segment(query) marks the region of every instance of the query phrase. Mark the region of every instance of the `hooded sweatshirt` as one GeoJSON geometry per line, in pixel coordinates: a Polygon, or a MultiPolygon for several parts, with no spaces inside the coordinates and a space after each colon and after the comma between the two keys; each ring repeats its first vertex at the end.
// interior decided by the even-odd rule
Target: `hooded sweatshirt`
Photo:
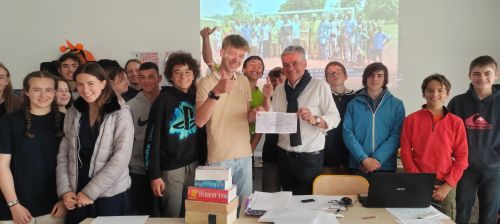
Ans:
{"type": "Polygon", "coordinates": [[[478,170],[490,169],[499,170],[500,168],[500,85],[493,85],[493,94],[481,100],[478,97],[471,83],[469,90],[465,93],[454,97],[450,102],[448,107],[451,112],[463,119],[467,134],[469,162],[469,169],[478,170]]]}
{"type": "Polygon", "coordinates": [[[145,167],[151,180],[156,179],[161,177],[161,172],[163,171],[176,169],[188,165],[206,155],[206,137],[203,132],[204,130],[197,127],[194,122],[195,108],[195,92],[191,89],[187,94],[173,87],[166,87],[152,105],[147,129],[144,147],[145,167]]]}
{"type": "Polygon", "coordinates": [[[136,174],[147,175],[144,167],[144,158],[143,151],[144,141],[146,130],[148,123],[148,118],[149,114],[153,101],[150,101],[141,90],[134,98],[127,102],[130,107],[130,109],[134,125],[134,139],[132,155],[131,160],[129,166],[130,172],[136,174]]]}

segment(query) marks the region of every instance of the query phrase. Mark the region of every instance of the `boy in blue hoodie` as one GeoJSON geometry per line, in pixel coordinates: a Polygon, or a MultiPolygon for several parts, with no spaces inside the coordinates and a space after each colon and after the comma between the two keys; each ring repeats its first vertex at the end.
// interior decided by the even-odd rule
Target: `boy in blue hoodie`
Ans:
{"type": "Polygon", "coordinates": [[[349,103],[346,110],[343,121],[343,138],[346,146],[350,154],[349,163],[349,168],[353,169],[354,173],[371,173],[377,171],[386,171],[394,172],[396,169],[396,152],[400,145],[399,139],[403,122],[405,115],[404,107],[402,101],[392,95],[387,89],[388,77],[388,71],[386,66],[381,63],[372,63],[366,67],[363,73],[362,80],[364,88],[358,91],[355,97],[349,103]]]}
{"type": "Polygon", "coordinates": [[[469,167],[465,170],[463,175],[457,186],[457,193],[456,197],[457,205],[457,215],[456,222],[460,224],[469,222],[471,211],[475,201],[476,193],[479,199],[479,223],[496,223],[497,219],[497,215],[500,208],[500,116],[498,116],[500,111],[500,85],[494,85],[495,80],[499,78],[499,73],[496,60],[489,56],[480,56],[472,61],[469,68],[469,78],[471,82],[469,90],[465,93],[454,97],[450,102],[448,106],[450,111],[463,119],[465,124],[469,151],[469,167]]]}

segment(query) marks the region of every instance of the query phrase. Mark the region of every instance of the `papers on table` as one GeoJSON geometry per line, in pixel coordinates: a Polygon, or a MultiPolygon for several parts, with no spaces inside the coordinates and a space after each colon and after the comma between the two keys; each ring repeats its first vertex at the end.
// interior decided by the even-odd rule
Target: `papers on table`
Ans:
{"type": "Polygon", "coordinates": [[[259,222],[273,222],[276,224],[286,223],[287,224],[319,224],[326,223],[337,224],[338,222],[334,214],[318,210],[300,210],[280,209],[275,210],[271,210],[269,211],[258,219],[259,222]]]}
{"type": "Polygon", "coordinates": [[[441,223],[441,220],[450,219],[450,218],[432,206],[425,208],[385,208],[398,219],[396,221],[402,224],[417,224],[417,223],[421,224],[425,223],[426,224],[441,223]]]}
{"type": "Polygon", "coordinates": [[[442,220],[440,219],[405,219],[399,219],[394,221],[400,224],[442,224],[442,220]]]}
{"type": "Polygon", "coordinates": [[[296,113],[271,112],[257,112],[256,119],[256,124],[255,128],[256,128],[255,132],[258,133],[281,133],[279,134],[296,133],[297,131],[297,117],[296,113]]]}
{"type": "Polygon", "coordinates": [[[309,223],[313,224],[320,223],[338,223],[334,214],[323,211],[329,209],[329,201],[334,200],[340,200],[341,197],[337,196],[309,195],[292,195],[292,192],[282,192],[270,193],[255,191],[251,197],[250,201],[247,207],[247,215],[251,210],[251,214],[259,214],[254,211],[265,211],[265,214],[259,218],[259,222],[266,222],[299,224],[309,223]]]}
{"type": "Polygon", "coordinates": [[[92,224],[114,224],[118,223],[123,224],[143,224],[147,222],[148,216],[99,216],[92,221],[92,224]]]}
{"type": "Polygon", "coordinates": [[[288,202],[292,196],[292,192],[287,192],[287,191],[272,193],[263,192],[255,191],[252,196],[251,200],[248,206],[248,208],[250,208],[254,210],[264,210],[266,211],[274,209],[283,209],[287,207],[288,202]]]}
{"type": "Polygon", "coordinates": [[[332,208],[332,201],[339,201],[344,196],[322,195],[292,195],[292,192],[281,192],[271,193],[255,191],[252,195],[248,204],[247,209],[269,211],[267,210],[280,209],[288,209],[295,210],[299,209],[314,210],[335,210],[339,208],[332,208]],[[301,201],[308,199],[313,199],[314,201],[305,203],[301,201]]]}

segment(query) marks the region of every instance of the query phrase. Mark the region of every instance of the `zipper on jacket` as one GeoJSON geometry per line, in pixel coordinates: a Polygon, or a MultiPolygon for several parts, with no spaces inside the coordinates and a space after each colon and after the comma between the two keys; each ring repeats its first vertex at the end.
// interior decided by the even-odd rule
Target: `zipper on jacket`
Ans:
{"type": "Polygon", "coordinates": [[[432,112],[430,110],[429,112],[431,117],[432,123],[431,127],[432,125],[432,133],[436,132],[435,131],[435,126],[437,125],[437,121],[434,120],[434,116],[432,112]]]}
{"type": "Polygon", "coordinates": [[[375,117],[377,116],[375,116],[378,110],[381,106],[384,99],[387,93],[387,91],[382,97],[378,106],[375,111],[373,111],[373,107],[372,109],[367,101],[366,103],[367,105],[370,109],[372,113],[372,154],[375,150],[375,117]]]}
{"type": "Polygon", "coordinates": [[[434,120],[434,117],[432,113],[431,112],[432,122],[432,132],[434,133],[435,129],[435,125],[438,123],[434,120]]]}
{"type": "Polygon", "coordinates": [[[375,113],[372,112],[372,154],[375,150],[375,113]]]}
{"type": "MultiPolygon", "coordinates": [[[[74,128],[75,132],[75,139],[76,157],[75,155],[76,163],[75,171],[76,175],[76,185],[74,190],[76,191],[78,188],[78,182],[79,168],[79,164],[80,160],[79,155],[80,146],[79,135],[77,128],[74,128]]],[[[76,121],[77,122],[79,122],[79,119],[75,119],[75,125],[77,125],[76,121]]],[[[78,125],[78,130],[80,127],[80,125],[78,125]]],[[[77,113],[77,118],[78,116],[78,111],[77,113]]]]}

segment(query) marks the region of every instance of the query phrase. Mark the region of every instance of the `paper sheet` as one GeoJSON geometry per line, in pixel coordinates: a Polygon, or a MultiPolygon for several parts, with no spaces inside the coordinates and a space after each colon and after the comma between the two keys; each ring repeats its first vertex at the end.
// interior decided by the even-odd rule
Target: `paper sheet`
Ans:
{"type": "Polygon", "coordinates": [[[93,224],[118,224],[116,223],[123,224],[143,224],[147,221],[148,217],[149,216],[101,216],[96,218],[95,218],[92,223],[93,224]]]}
{"type": "Polygon", "coordinates": [[[430,206],[426,208],[386,208],[390,213],[400,220],[413,220],[418,219],[422,220],[443,219],[450,219],[450,218],[435,208],[431,206],[430,206]],[[421,219],[421,215],[422,216],[430,213],[438,213],[440,214],[436,216],[428,219],[421,219]]]}
{"type": "Polygon", "coordinates": [[[440,219],[404,219],[400,220],[396,220],[394,221],[400,224],[441,224],[442,222],[442,220],[440,219]]]}
{"type": "Polygon", "coordinates": [[[336,217],[330,214],[328,214],[322,211],[316,210],[298,210],[280,209],[275,210],[269,210],[266,214],[259,218],[258,222],[273,222],[276,224],[307,224],[332,223],[329,221],[332,217],[336,222],[336,217]]]}
{"type": "Polygon", "coordinates": [[[278,133],[282,134],[291,133],[297,133],[297,117],[296,113],[269,112],[257,112],[256,119],[256,133],[278,133]]]}
{"type": "Polygon", "coordinates": [[[274,209],[282,209],[286,208],[290,199],[292,195],[292,192],[281,192],[271,193],[255,191],[252,196],[252,198],[249,205],[248,204],[249,208],[256,210],[264,210],[266,211],[274,209]]]}

